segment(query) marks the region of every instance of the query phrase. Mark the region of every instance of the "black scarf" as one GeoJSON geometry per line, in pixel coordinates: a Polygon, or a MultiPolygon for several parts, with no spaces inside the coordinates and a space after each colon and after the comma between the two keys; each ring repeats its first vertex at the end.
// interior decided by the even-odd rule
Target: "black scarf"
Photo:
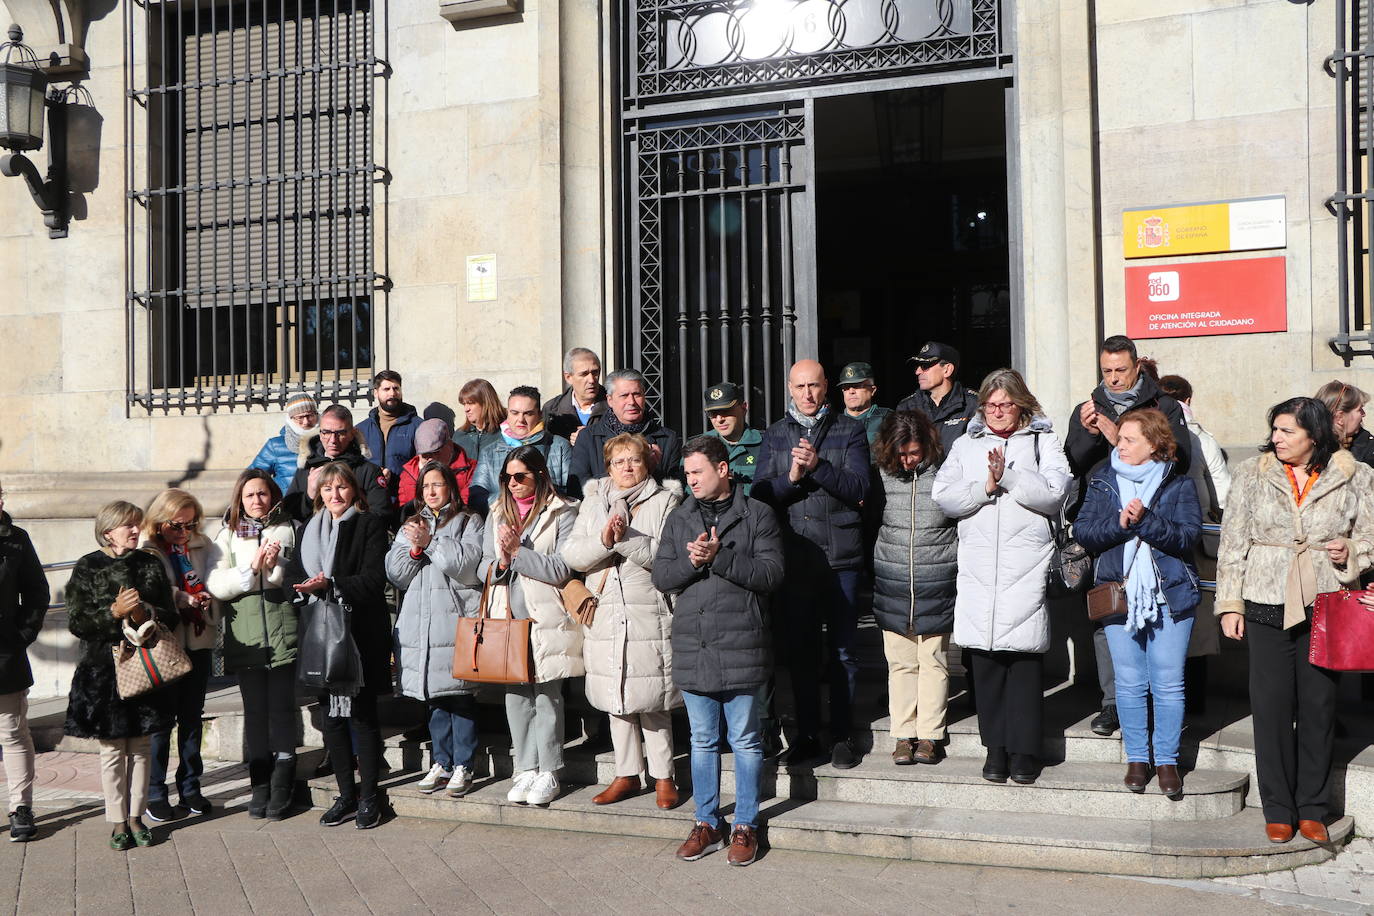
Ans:
{"type": "Polygon", "coordinates": [[[652,416],[646,413],[645,417],[641,422],[634,424],[622,424],[612,410],[607,412],[602,416],[613,435],[630,434],[644,434],[653,422],[652,416]]]}

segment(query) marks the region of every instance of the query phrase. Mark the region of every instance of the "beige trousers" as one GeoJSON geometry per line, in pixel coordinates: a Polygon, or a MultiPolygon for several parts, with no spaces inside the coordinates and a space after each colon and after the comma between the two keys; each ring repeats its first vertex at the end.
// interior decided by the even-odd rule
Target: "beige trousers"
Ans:
{"type": "Polygon", "coordinates": [[[150,740],[148,736],[100,740],[100,762],[107,823],[121,824],[132,818],[142,817],[147,805],[150,779],[150,740]]]}
{"type": "Polygon", "coordinates": [[[27,717],[29,690],[0,695],[0,747],[3,751],[3,762],[10,799],[9,811],[13,812],[20,806],[32,806],[33,786],[35,778],[35,751],[29,728],[27,717]]]}
{"type": "Polygon", "coordinates": [[[642,770],[647,755],[649,776],[654,779],[665,779],[673,777],[673,743],[671,713],[667,711],[609,716],[617,776],[638,776],[642,770]]]}
{"type": "Polygon", "coordinates": [[[922,635],[909,638],[884,630],[883,634],[884,650],[888,663],[890,731],[894,738],[942,740],[946,733],[946,714],[949,682],[947,651],[949,635],[922,635]]]}

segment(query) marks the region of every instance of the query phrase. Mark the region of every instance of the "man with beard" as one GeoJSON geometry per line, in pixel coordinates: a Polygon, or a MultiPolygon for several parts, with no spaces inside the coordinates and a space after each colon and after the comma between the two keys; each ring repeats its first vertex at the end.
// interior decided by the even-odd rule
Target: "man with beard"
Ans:
{"type": "Polygon", "coordinates": [[[647,383],[642,374],[632,369],[621,369],[607,376],[608,403],[610,410],[585,428],[573,446],[571,465],[567,482],[567,493],[580,499],[585,482],[606,475],[604,445],[610,439],[619,434],[639,434],[647,438],[654,456],[653,476],[660,481],[667,475],[678,475],[681,464],[681,444],[677,432],[662,426],[649,412],[646,401],[647,383]]]}
{"type": "Polygon", "coordinates": [[[574,347],[565,354],[563,362],[563,374],[566,386],[563,392],[543,405],[543,414],[546,427],[552,434],[568,439],[571,445],[575,445],[578,435],[590,423],[606,412],[606,393],[600,382],[602,367],[596,352],[586,348],[574,347]]]}
{"type": "Polygon", "coordinates": [[[394,503],[401,469],[415,455],[414,440],[420,421],[415,408],[403,401],[401,374],[391,370],[382,370],[372,379],[373,394],[377,404],[365,419],[357,425],[356,430],[377,464],[383,470],[389,496],[394,503]]]}
{"type": "Polygon", "coordinates": [[[351,411],[342,405],[332,405],[322,412],[320,422],[321,454],[311,458],[305,466],[298,469],[283,499],[286,510],[296,521],[307,522],[315,512],[314,501],[318,491],[318,481],[322,467],[334,461],[342,461],[350,467],[360,483],[369,513],[382,517],[391,526],[394,514],[381,469],[369,460],[353,423],[351,411]]]}
{"type": "Polygon", "coordinates": [[[751,495],[774,508],[783,534],[787,573],[777,606],[783,610],[788,662],[796,708],[798,733],[788,752],[787,763],[797,765],[824,753],[820,735],[820,675],[816,667],[824,657],[830,691],[831,764],[838,768],[853,768],[859,761],[852,739],[852,708],[858,669],[855,647],[859,580],[866,560],[860,509],[867,495],[872,474],[867,438],[862,424],[826,403],[828,385],[821,363],[808,359],[793,364],[788,377],[790,402],[785,416],[766,430],[751,495]]]}

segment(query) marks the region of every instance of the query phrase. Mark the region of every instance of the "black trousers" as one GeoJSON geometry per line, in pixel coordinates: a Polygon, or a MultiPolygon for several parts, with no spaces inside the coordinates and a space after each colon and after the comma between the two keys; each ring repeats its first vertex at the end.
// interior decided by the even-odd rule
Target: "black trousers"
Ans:
{"type": "Polygon", "coordinates": [[[331,717],[327,715],[330,703],[329,695],[320,695],[321,709],[325,713],[321,730],[335,775],[340,797],[347,802],[354,802],[361,798],[370,798],[376,795],[382,748],[376,694],[363,692],[352,698],[351,715],[347,717],[331,717]],[[353,765],[353,750],[356,741],[359,780],[355,783],[353,765]]]}
{"type": "Polygon", "coordinates": [[[976,708],[982,745],[989,748],[1001,747],[1013,754],[1041,755],[1043,739],[1043,655],[1039,653],[992,652],[970,649],[976,708]]]}
{"type": "Polygon", "coordinates": [[[273,757],[278,754],[294,755],[297,747],[298,708],[295,697],[296,665],[293,663],[272,668],[254,668],[237,671],[237,675],[244,711],[244,750],[251,772],[256,764],[271,767],[273,757]]]}
{"type": "Polygon", "coordinates": [[[1249,648],[1249,687],[1259,792],[1266,822],[1293,825],[1300,819],[1322,820],[1328,815],[1338,674],[1309,664],[1310,623],[1304,622],[1286,630],[1251,620],[1246,617],[1246,638],[1249,648]]]}

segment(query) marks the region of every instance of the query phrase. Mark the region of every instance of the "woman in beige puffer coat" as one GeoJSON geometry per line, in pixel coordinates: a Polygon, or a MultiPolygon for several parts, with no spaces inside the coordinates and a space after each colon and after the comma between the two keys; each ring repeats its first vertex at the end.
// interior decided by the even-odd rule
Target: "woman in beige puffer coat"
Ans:
{"type": "Polygon", "coordinates": [[[1258,786],[1270,841],[1282,844],[1293,837],[1295,824],[1305,839],[1322,844],[1329,839],[1324,820],[1328,813],[1337,673],[1310,664],[1311,616],[1316,594],[1358,587],[1361,571],[1369,567],[1374,546],[1374,472],[1339,447],[1328,408],[1315,398],[1292,398],[1269,410],[1270,440],[1261,449],[1266,452],[1241,464],[1231,481],[1218,554],[1215,610],[1225,636],[1247,640],[1250,658],[1249,688],[1258,786]]]}
{"type": "Polygon", "coordinates": [[[610,715],[616,767],[616,780],[593,800],[600,805],[618,801],[639,790],[646,755],[661,807],[673,807],[678,799],[673,776],[671,709],[683,702],[673,683],[671,656],[671,610],[666,597],[653,586],[651,569],[665,520],[682,499],[682,485],[670,480],[659,485],[650,474],[652,457],[647,441],[640,435],[620,435],[606,442],[605,457],[609,476],[588,481],[573,534],[562,548],[563,557],[573,569],[586,573],[586,585],[601,598],[592,625],[585,630],[583,648],[588,702],[610,715]]]}

